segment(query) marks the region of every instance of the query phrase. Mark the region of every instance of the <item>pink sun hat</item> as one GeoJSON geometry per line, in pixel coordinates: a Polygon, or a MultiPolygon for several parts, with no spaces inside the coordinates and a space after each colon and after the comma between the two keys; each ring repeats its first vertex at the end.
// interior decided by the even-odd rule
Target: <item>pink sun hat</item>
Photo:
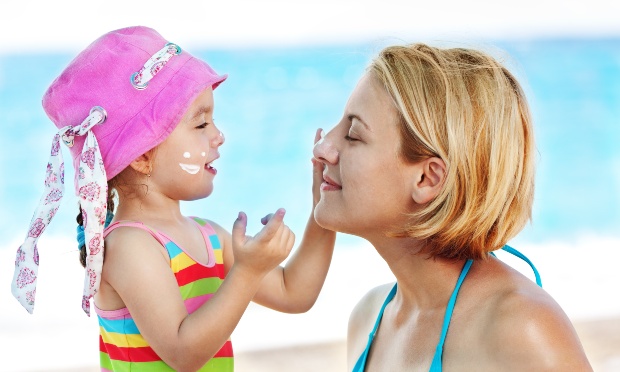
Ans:
{"type": "Polygon", "coordinates": [[[131,27],[110,32],[97,39],[76,57],[50,86],[43,97],[43,108],[59,130],[53,138],[44,184],[44,192],[31,221],[24,243],[17,250],[11,290],[14,296],[30,314],[34,310],[39,262],[37,242],[56,214],[64,194],[64,163],[61,147],[62,142],[71,150],[75,172],[75,190],[78,197],[83,220],[84,248],[87,252],[82,300],[82,307],[86,314],[90,315],[90,299],[97,293],[100,283],[104,257],[103,235],[108,212],[107,207],[108,181],[117,175],[135,159],[163,142],[179,123],[187,109],[199,94],[209,87],[215,89],[227,76],[218,74],[205,62],[193,57],[175,44],[170,43],[154,30],[146,27],[131,27]]]}
{"type": "MultiPolygon", "coordinates": [[[[98,106],[105,110],[107,117],[104,123],[94,126],[92,130],[98,141],[108,180],[114,177],[129,165],[134,159],[160,144],[172,132],[193,100],[207,87],[216,88],[228,75],[219,75],[206,63],[174,45],[181,53],[169,56],[168,60],[161,59],[147,67],[147,62],[169,43],[156,31],[150,28],[137,26],[117,30],[107,33],[92,43],[74,59],[51,85],[43,96],[43,108],[49,117],[59,129],[69,125],[74,126],[79,124],[86,118],[93,107],[98,106]],[[145,66],[156,72],[154,77],[145,84],[134,78],[145,66]]],[[[77,177],[77,172],[84,136],[75,136],[75,145],[70,148],[77,177]]]]}

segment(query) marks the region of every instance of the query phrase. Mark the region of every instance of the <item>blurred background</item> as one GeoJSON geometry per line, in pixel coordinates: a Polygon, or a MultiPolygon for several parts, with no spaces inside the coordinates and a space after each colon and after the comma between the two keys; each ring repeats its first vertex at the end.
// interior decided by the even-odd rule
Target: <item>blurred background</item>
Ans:
{"type": "MultiPolygon", "coordinates": [[[[620,258],[620,36],[620,3],[611,1],[523,1],[505,5],[491,0],[418,2],[408,1],[192,1],[81,1],[60,0],[7,2],[0,4],[0,200],[0,354],[3,371],[98,370],[98,332],[96,319],[87,319],[79,308],[83,273],[78,262],[74,231],[77,200],[67,194],[56,218],[38,244],[41,256],[40,280],[35,315],[29,316],[9,294],[15,250],[21,244],[40,196],[54,127],[41,108],[41,98],[46,88],[76,54],[103,33],[126,26],[143,25],[157,29],[164,37],[206,61],[220,73],[228,73],[230,78],[215,91],[215,121],[227,137],[216,166],[215,192],[207,199],[182,205],[187,214],[209,218],[230,229],[240,209],[248,213],[250,234],[260,229],[259,218],[281,206],[287,209],[286,221],[300,238],[310,211],[311,153],[316,128],[328,129],[339,121],[346,100],[371,58],[385,45],[416,42],[483,49],[504,62],[515,73],[526,90],[533,113],[538,151],[537,185],[533,221],[511,244],[529,256],[541,271],[544,285],[570,316],[597,371],[620,371],[620,299],[617,295],[620,273],[616,266],[620,258]]],[[[350,310],[368,289],[393,279],[369,243],[343,234],[338,238],[333,265],[318,303],[305,315],[282,315],[252,304],[233,336],[239,371],[276,371],[345,370],[346,324],[350,310]]],[[[520,262],[501,256],[529,276],[532,272],[520,262]]],[[[72,169],[67,168],[67,179],[73,179],[72,169]]]]}

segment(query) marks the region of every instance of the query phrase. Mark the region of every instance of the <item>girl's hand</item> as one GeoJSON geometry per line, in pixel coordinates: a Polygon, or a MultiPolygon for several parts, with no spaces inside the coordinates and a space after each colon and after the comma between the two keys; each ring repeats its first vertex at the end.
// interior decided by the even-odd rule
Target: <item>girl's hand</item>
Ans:
{"type": "Polygon", "coordinates": [[[247,223],[247,216],[241,211],[233,226],[232,233],[232,242],[234,261],[234,265],[245,270],[258,277],[262,277],[281,263],[290,253],[295,240],[295,235],[283,221],[285,210],[280,208],[270,217],[269,215],[262,220],[264,225],[263,229],[253,237],[245,235],[247,223]]]}
{"type": "MultiPolygon", "coordinates": [[[[311,160],[313,165],[313,182],[312,186],[313,202],[313,210],[320,200],[320,188],[323,178],[324,164],[319,161],[313,157],[311,160]]],[[[323,130],[320,127],[316,132],[314,140],[314,145],[321,141],[324,134],[323,130]]]]}

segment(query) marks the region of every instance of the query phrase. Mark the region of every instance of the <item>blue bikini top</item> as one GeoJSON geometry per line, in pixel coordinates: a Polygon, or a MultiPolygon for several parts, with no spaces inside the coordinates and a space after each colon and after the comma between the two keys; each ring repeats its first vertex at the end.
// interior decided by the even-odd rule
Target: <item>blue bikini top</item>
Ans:
{"type": "MultiPolygon", "coordinates": [[[[443,348],[448,329],[455,304],[460,288],[473,263],[472,258],[466,261],[463,267],[446,309],[440,339],[437,345],[431,366],[430,372],[442,372],[442,362],[443,348]]],[[[353,368],[353,372],[363,372],[365,368],[366,363],[369,352],[376,333],[379,327],[385,309],[387,305],[394,297],[397,291],[397,284],[395,284],[389,293],[381,308],[374,326],[369,335],[367,346],[353,368]]],[[[505,245],[502,249],[507,252],[512,254],[524,260],[532,269],[534,273],[537,285],[542,286],[541,278],[538,271],[531,261],[524,255],[512,247],[505,245]]]]}

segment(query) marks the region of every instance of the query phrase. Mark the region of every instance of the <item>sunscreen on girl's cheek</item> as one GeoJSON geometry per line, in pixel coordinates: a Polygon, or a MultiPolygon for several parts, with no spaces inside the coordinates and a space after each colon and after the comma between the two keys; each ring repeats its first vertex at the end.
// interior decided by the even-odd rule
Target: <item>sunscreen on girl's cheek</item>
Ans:
{"type": "MultiPolygon", "coordinates": [[[[179,163],[181,169],[192,175],[198,173],[200,169],[200,165],[191,164],[179,163]]],[[[189,159],[191,156],[190,152],[184,152],[183,155],[184,158],[189,159]]]]}
{"type": "Polygon", "coordinates": [[[180,163],[179,164],[181,168],[182,169],[188,173],[193,175],[198,173],[200,169],[200,166],[197,165],[180,163]]]}

